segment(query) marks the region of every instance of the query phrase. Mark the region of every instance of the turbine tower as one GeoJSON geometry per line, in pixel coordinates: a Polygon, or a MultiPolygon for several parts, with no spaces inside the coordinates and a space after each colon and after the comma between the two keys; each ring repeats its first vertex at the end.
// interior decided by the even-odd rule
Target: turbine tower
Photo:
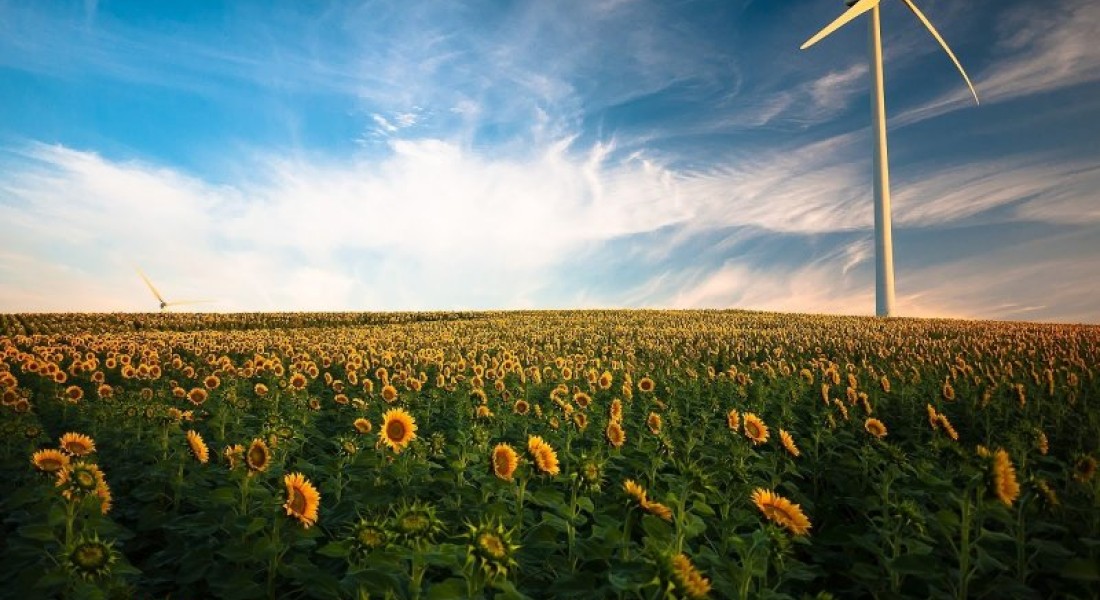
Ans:
{"type": "MultiPolygon", "coordinates": [[[[879,0],[848,0],[848,10],[804,43],[800,48],[805,50],[863,13],[870,11],[869,34],[870,71],[872,79],[871,107],[874,142],[874,157],[873,162],[874,184],[876,249],[876,315],[882,317],[894,317],[894,281],[891,212],[884,91],[879,0]]],[[[968,76],[953,52],[932,24],[911,0],[901,0],[924,25],[950,58],[961,74],[978,104],[978,96],[968,76]]]]}

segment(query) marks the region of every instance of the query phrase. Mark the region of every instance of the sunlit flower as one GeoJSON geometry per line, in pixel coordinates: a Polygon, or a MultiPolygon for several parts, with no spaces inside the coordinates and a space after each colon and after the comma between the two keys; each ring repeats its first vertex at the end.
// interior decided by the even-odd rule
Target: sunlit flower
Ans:
{"type": "Polygon", "coordinates": [[[884,438],[887,434],[887,428],[880,420],[873,418],[869,418],[864,422],[864,427],[866,431],[877,438],[884,438]]]}
{"type": "Polygon", "coordinates": [[[60,439],[59,445],[62,450],[75,457],[83,457],[96,451],[95,444],[93,440],[89,436],[77,433],[71,432],[63,435],[60,439]]]}
{"type": "Polygon", "coordinates": [[[416,437],[417,426],[413,417],[401,408],[388,410],[383,416],[383,422],[380,433],[381,440],[395,452],[398,453],[406,447],[416,437]]]}
{"type": "Polygon", "coordinates": [[[744,431],[746,436],[756,445],[765,443],[769,438],[769,431],[766,425],[758,416],[753,413],[745,413],[744,418],[744,431]]]}
{"type": "Polygon", "coordinates": [[[496,477],[506,481],[511,481],[514,473],[518,465],[518,456],[515,450],[507,443],[499,443],[493,448],[491,459],[493,471],[496,477]]]}
{"type": "Polygon", "coordinates": [[[287,499],[283,506],[286,510],[286,514],[299,520],[306,529],[317,522],[320,498],[320,494],[312,484],[300,473],[291,473],[284,476],[284,483],[286,487],[287,499]]]}
{"type": "Polygon", "coordinates": [[[753,502],[766,518],[787,529],[794,535],[806,535],[812,526],[809,520],[802,511],[799,505],[791,502],[787,499],[773,492],[758,487],[752,494],[753,502]]]}
{"type": "Polygon", "coordinates": [[[193,430],[187,430],[187,440],[191,450],[195,457],[199,462],[204,464],[208,462],[209,458],[209,453],[208,448],[200,434],[193,430]]]}

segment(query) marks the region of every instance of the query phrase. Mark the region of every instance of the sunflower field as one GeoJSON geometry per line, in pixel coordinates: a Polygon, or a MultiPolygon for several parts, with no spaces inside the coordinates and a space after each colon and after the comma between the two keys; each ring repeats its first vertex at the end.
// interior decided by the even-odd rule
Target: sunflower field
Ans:
{"type": "Polygon", "coordinates": [[[733,311],[579,311],[473,313],[0,315],[0,597],[27,598],[1098,598],[1100,592],[1100,326],[812,316],[733,311]]]}

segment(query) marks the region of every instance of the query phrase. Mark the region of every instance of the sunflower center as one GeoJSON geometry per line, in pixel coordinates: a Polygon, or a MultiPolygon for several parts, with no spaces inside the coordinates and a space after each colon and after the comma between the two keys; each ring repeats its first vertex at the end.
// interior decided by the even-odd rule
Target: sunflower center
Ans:
{"type": "Polygon", "coordinates": [[[95,571],[103,567],[107,564],[109,557],[109,550],[104,544],[95,542],[88,542],[77,546],[73,551],[71,555],[72,562],[81,569],[87,571],[95,571]]]}
{"type": "Polygon", "coordinates": [[[503,542],[499,536],[488,532],[483,532],[479,537],[478,542],[481,549],[489,556],[494,559],[501,560],[507,556],[507,552],[503,542]]]}
{"type": "Polygon", "coordinates": [[[429,526],[429,520],[427,516],[419,513],[413,513],[402,518],[401,523],[402,528],[406,533],[415,534],[421,533],[427,530],[429,526]]]}
{"type": "Polygon", "coordinates": [[[373,527],[368,526],[360,529],[357,534],[357,539],[360,544],[369,548],[377,548],[384,544],[384,533],[373,527]]]}
{"type": "Polygon", "coordinates": [[[55,458],[45,458],[41,459],[39,465],[41,469],[45,471],[52,472],[59,470],[62,466],[62,462],[55,458]]]}
{"type": "Polygon", "coordinates": [[[761,433],[760,430],[756,424],[752,422],[746,423],[746,428],[748,432],[751,437],[759,437],[761,433]]]}
{"type": "Polygon", "coordinates": [[[307,502],[303,493],[298,488],[291,488],[289,492],[288,507],[295,513],[301,515],[305,513],[307,506],[307,502]]]}
{"type": "Polygon", "coordinates": [[[94,474],[86,470],[79,470],[74,475],[74,481],[78,487],[88,490],[95,489],[97,482],[94,474]]]}
{"type": "Polygon", "coordinates": [[[404,439],[406,432],[406,427],[400,420],[394,420],[386,425],[386,433],[388,438],[395,441],[399,441],[404,439]]]}

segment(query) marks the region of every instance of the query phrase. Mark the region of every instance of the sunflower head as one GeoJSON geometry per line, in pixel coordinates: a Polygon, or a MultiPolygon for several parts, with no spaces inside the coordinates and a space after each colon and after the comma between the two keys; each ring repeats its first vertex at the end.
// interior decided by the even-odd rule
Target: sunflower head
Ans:
{"type": "Polygon", "coordinates": [[[209,450],[202,437],[199,433],[193,430],[188,430],[187,435],[187,440],[191,450],[196,459],[203,464],[207,463],[209,459],[209,450]]]}
{"type": "Polygon", "coordinates": [[[530,436],[528,444],[528,450],[532,457],[534,463],[540,472],[553,476],[557,475],[560,471],[559,463],[557,455],[553,448],[539,436],[530,436]]]}
{"type": "Polygon", "coordinates": [[[1002,448],[993,453],[993,459],[992,470],[994,491],[1000,501],[1010,507],[1020,494],[1020,488],[1011,459],[1007,451],[1002,448]]]}
{"type": "Polygon", "coordinates": [[[626,439],[625,432],[619,422],[615,421],[611,421],[606,428],[606,436],[610,445],[616,448],[621,448],[624,444],[626,439]]]}
{"type": "Polygon", "coordinates": [[[435,506],[418,501],[406,503],[396,510],[393,520],[395,530],[404,541],[415,547],[432,543],[437,535],[443,531],[443,524],[437,515],[435,506]]]}
{"type": "Polygon", "coordinates": [[[1088,483],[1096,474],[1098,467],[1098,462],[1096,458],[1087,455],[1081,457],[1076,461],[1074,469],[1074,479],[1082,483],[1088,483]]]}
{"type": "Polygon", "coordinates": [[[744,431],[747,438],[755,445],[759,445],[765,443],[769,438],[769,430],[763,420],[753,413],[745,413],[744,418],[744,431]]]}
{"type": "Polygon", "coordinates": [[[599,460],[589,457],[582,457],[579,466],[576,476],[579,480],[581,485],[586,489],[597,493],[602,487],[604,470],[603,465],[599,460]]]}
{"type": "Polygon", "coordinates": [[[94,441],[88,435],[71,432],[63,435],[60,439],[59,445],[61,450],[75,457],[83,457],[95,452],[96,450],[94,441]]]}
{"type": "Polygon", "coordinates": [[[283,506],[288,516],[295,518],[307,529],[317,522],[320,500],[320,495],[316,488],[300,473],[291,473],[284,476],[284,483],[286,488],[287,498],[283,506]]]}
{"type": "Polygon", "coordinates": [[[354,429],[360,434],[367,434],[371,432],[372,428],[372,424],[370,420],[365,418],[357,418],[353,423],[354,429]]]}
{"type": "Polygon", "coordinates": [[[223,455],[231,470],[244,463],[244,447],[238,443],[234,445],[228,446],[223,450],[223,455]]]}
{"type": "Polygon", "coordinates": [[[668,557],[666,565],[670,574],[669,578],[682,597],[694,600],[708,598],[711,587],[710,581],[696,568],[688,556],[682,552],[668,557]]]}
{"type": "Polygon", "coordinates": [[[885,437],[887,434],[887,429],[883,422],[874,418],[869,418],[864,422],[864,427],[866,431],[875,437],[880,439],[885,437]]]}
{"type": "Polygon", "coordinates": [[[251,443],[245,455],[245,462],[250,472],[261,472],[267,469],[271,461],[271,452],[267,443],[261,438],[256,438],[251,443]]]}
{"type": "Polygon", "coordinates": [[[360,518],[352,530],[351,539],[354,553],[360,558],[364,558],[373,551],[383,548],[389,545],[391,541],[391,533],[383,522],[360,518]]]}
{"type": "Polygon", "coordinates": [[[387,411],[383,416],[383,423],[379,434],[382,442],[389,447],[396,453],[400,452],[416,437],[417,426],[413,417],[402,409],[397,408],[387,411]]]}
{"type": "Polygon", "coordinates": [[[76,462],[69,465],[58,471],[56,485],[66,499],[78,500],[96,492],[105,479],[102,472],[94,463],[76,462]]]}
{"type": "Polygon", "coordinates": [[[647,418],[646,424],[650,431],[655,435],[660,435],[663,423],[661,415],[655,412],[650,412],[647,418]]]}
{"type": "Polygon", "coordinates": [[[509,570],[517,566],[515,555],[519,548],[518,544],[514,542],[515,534],[513,530],[506,530],[499,520],[481,522],[476,525],[468,524],[468,541],[467,564],[476,565],[486,576],[490,581],[498,577],[507,577],[509,570]]]}
{"type": "Polygon", "coordinates": [[[87,581],[93,581],[110,574],[111,568],[118,558],[118,554],[113,547],[113,543],[103,542],[96,536],[90,537],[81,537],[65,548],[62,564],[70,573],[87,581]]]}
{"type": "Polygon", "coordinates": [[[46,449],[35,452],[32,456],[31,460],[36,469],[45,473],[56,473],[69,466],[71,461],[69,456],[58,450],[52,449],[46,449]]]}
{"type": "Polygon", "coordinates": [[[809,520],[802,511],[799,505],[791,502],[787,499],[773,492],[758,487],[752,494],[752,499],[755,505],[766,518],[783,527],[795,535],[807,535],[812,526],[809,520]]]}
{"type": "Polygon", "coordinates": [[[514,449],[507,443],[499,443],[493,448],[491,457],[492,469],[495,476],[505,481],[512,481],[513,475],[518,465],[518,455],[514,449]]]}
{"type": "Polygon", "coordinates": [[[782,429],[779,430],[781,443],[785,449],[791,456],[796,457],[800,456],[800,451],[795,443],[793,438],[790,433],[782,429]]]}

